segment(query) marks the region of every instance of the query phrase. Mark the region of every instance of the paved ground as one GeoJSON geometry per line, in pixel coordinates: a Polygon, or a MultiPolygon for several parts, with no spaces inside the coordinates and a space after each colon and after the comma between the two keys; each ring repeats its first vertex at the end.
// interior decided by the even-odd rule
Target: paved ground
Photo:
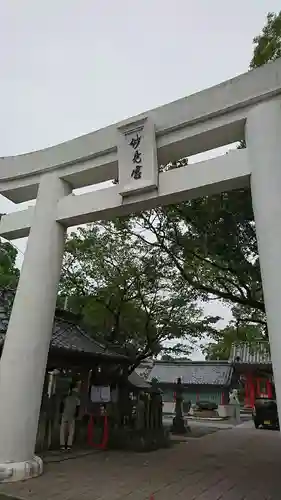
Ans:
{"type": "Polygon", "coordinates": [[[255,430],[248,424],[238,428],[218,431],[200,438],[188,438],[186,442],[174,445],[171,449],[163,450],[147,454],[112,452],[97,452],[86,456],[57,463],[46,464],[44,476],[21,484],[0,486],[0,494],[4,493],[25,499],[44,500],[148,500],[153,493],[156,500],[281,500],[281,438],[279,433],[273,431],[255,430]]]}
{"type": "MultiPolygon", "coordinates": [[[[213,420],[215,421],[207,420],[201,420],[189,419],[187,418],[188,425],[193,429],[191,430],[197,430],[195,429],[199,428],[203,429],[206,428],[225,429],[232,428],[236,426],[236,423],[230,420],[213,420]]],[[[164,425],[167,427],[171,427],[173,419],[173,417],[168,416],[164,416],[163,421],[164,425]]],[[[241,423],[251,420],[251,418],[246,418],[248,419],[241,420],[241,423]]]]}

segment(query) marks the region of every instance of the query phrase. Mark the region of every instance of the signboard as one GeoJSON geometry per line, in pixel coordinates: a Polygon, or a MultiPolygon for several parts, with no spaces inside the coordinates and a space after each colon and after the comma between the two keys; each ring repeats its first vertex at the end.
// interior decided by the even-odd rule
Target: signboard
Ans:
{"type": "Polygon", "coordinates": [[[118,128],[118,137],[117,141],[118,155],[118,163],[119,177],[120,193],[122,197],[127,197],[134,194],[141,193],[145,191],[155,191],[158,187],[158,169],[156,143],[154,124],[149,118],[145,118],[118,128]]]}

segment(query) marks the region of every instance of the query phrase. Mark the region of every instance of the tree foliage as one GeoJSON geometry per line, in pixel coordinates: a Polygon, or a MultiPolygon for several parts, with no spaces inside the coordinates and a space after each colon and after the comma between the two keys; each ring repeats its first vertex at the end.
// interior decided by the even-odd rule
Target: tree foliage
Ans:
{"type": "Polygon", "coordinates": [[[17,250],[14,246],[7,242],[0,240],[0,288],[4,289],[8,288],[13,289],[17,286],[19,275],[19,270],[16,266],[17,250]]]}
{"type": "Polygon", "coordinates": [[[253,69],[275,60],[281,56],[281,11],[277,14],[272,12],[268,13],[266,22],[260,34],[254,38],[254,51],[252,59],[250,63],[250,68],[253,69]]]}
{"type": "Polygon", "coordinates": [[[71,234],[67,241],[59,293],[61,306],[67,296],[67,308],[74,313],[79,313],[92,333],[96,338],[127,350],[135,359],[135,366],[147,357],[157,355],[164,347],[164,343],[172,339],[181,339],[169,349],[175,352],[188,352],[194,339],[200,338],[210,323],[210,318],[202,319],[201,310],[196,303],[193,294],[184,285],[181,279],[175,275],[164,254],[159,256],[157,248],[152,247],[112,222],[94,224],[80,229],[76,232],[71,234]],[[185,346],[184,340],[188,341],[185,346]]]}
{"type": "Polygon", "coordinates": [[[137,216],[124,223],[130,233],[139,238],[145,243],[157,250],[159,255],[163,254],[176,275],[185,283],[185,287],[200,300],[205,301],[216,298],[220,299],[232,306],[235,317],[242,320],[260,324],[264,316],[264,306],[256,239],[251,200],[249,191],[239,190],[219,195],[192,200],[176,205],[152,210],[137,216]]]}
{"type": "Polygon", "coordinates": [[[161,357],[161,359],[162,361],[171,362],[177,361],[178,363],[181,362],[187,361],[191,361],[192,360],[188,357],[182,356],[176,357],[170,354],[163,354],[161,357]]]}
{"type": "Polygon", "coordinates": [[[206,346],[202,346],[202,349],[205,355],[207,360],[228,360],[230,357],[232,345],[235,343],[246,342],[249,344],[254,346],[256,342],[262,340],[262,334],[260,328],[256,326],[251,325],[247,325],[240,328],[234,325],[229,325],[221,330],[219,330],[214,334],[211,342],[206,346]]]}

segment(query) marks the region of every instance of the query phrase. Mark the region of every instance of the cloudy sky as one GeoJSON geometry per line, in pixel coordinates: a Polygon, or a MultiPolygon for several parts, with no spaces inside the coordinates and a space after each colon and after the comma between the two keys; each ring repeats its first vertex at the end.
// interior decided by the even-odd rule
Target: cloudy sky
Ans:
{"type": "MultiPolygon", "coordinates": [[[[46,147],[89,132],[130,116],[195,92],[247,71],[252,52],[252,39],[263,28],[267,11],[279,11],[280,0],[237,0],[233,2],[226,0],[172,0],[64,0],[0,0],[1,27],[0,38],[0,156],[13,155],[46,147]]],[[[7,212],[15,209],[12,203],[0,196],[0,212],[7,212]]],[[[24,253],[26,241],[15,241],[18,248],[24,253]]],[[[227,314],[222,308],[220,312],[227,314]]]]}

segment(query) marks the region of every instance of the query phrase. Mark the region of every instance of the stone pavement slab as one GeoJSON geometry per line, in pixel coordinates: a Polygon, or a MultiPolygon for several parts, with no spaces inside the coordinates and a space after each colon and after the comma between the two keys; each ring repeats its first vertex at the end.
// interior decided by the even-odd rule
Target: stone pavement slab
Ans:
{"type": "Polygon", "coordinates": [[[244,428],[224,430],[199,438],[191,438],[182,443],[175,444],[173,448],[150,453],[140,454],[125,452],[96,452],[92,454],[62,461],[58,463],[53,462],[46,465],[44,474],[39,478],[20,483],[0,486],[0,492],[27,500],[148,500],[154,495],[155,500],[281,500],[281,438],[278,432],[244,428]]]}

